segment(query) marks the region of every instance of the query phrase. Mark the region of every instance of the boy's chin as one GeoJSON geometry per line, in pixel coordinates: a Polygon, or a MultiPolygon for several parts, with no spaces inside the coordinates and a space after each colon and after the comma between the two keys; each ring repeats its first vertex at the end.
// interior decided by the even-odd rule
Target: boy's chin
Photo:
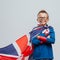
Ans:
{"type": "Polygon", "coordinates": [[[46,25],[46,23],[40,23],[40,25],[46,25]]]}

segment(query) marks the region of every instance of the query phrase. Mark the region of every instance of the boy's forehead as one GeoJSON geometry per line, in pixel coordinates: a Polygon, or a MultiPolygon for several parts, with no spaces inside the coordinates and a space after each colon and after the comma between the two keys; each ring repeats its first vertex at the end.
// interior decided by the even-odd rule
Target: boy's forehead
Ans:
{"type": "Polygon", "coordinates": [[[45,17],[49,16],[45,13],[41,13],[37,15],[39,16],[37,17],[45,17]]]}

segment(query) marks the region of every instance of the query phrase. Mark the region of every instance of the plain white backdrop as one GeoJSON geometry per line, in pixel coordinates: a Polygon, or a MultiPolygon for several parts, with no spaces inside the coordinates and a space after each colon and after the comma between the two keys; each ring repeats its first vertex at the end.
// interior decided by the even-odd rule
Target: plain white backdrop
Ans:
{"type": "Polygon", "coordinates": [[[49,14],[50,19],[48,20],[50,20],[48,24],[53,26],[55,30],[56,37],[56,41],[54,45],[53,46],[54,56],[54,60],[59,60],[60,56],[60,49],[59,51],[60,47],[60,32],[59,34],[60,28],[60,24],[59,26],[60,22],[60,6],[59,8],[60,4],[60,0],[0,0],[0,48],[6,46],[15,41],[17,40],[15,39],[17,39],[25,34],[29,33],[32,29],[33,27],[37,25],[37,20],[36,22],[37,16],[37,14],[40,10],[45,9],[49,14]]]}

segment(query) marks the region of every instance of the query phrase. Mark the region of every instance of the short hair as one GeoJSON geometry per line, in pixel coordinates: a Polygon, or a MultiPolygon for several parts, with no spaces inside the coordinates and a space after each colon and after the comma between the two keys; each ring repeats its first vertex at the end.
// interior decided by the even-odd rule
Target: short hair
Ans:
{"type": "Polygon", "coordinates": [[[41,13],[46,13],[48,17],[47,17],[49,20],[49,16],[48,13],[44,10],[40,10],[42,11],[39,11],[37,15],[39,15],[41,13]]]}

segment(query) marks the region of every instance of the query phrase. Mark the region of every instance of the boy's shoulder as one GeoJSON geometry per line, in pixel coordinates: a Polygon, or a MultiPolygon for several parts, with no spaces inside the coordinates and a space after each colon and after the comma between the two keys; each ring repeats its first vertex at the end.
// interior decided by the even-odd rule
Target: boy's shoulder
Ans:
{"type": "Polygon", "coordinates": [[[34,26],[36,27],[33,27],[32,31],[37,29],[41,27],[38,26],[34,26]]]}
{"type": "Polygon", "coordinates": [[[50,31],[54,31],[54,27],[52,26],[48,26],[48,27],[50,31]]]}
{"type": "Polygon", "coordinates": [[[48,26],[49,28],[53,28],[53,26],[48,26]]]}
{"type": "Polygon", "coordinates": [[[31,31],[28,33],[30,33],[39,29],[41,28],[37,26],[36,26],[34,27],[33,27],[31,31]]]}
{"type": "Polygon", "coordinates": [[[49,25],[48,28],[53,29],[54,29],[54,27],[49,25]]]}

